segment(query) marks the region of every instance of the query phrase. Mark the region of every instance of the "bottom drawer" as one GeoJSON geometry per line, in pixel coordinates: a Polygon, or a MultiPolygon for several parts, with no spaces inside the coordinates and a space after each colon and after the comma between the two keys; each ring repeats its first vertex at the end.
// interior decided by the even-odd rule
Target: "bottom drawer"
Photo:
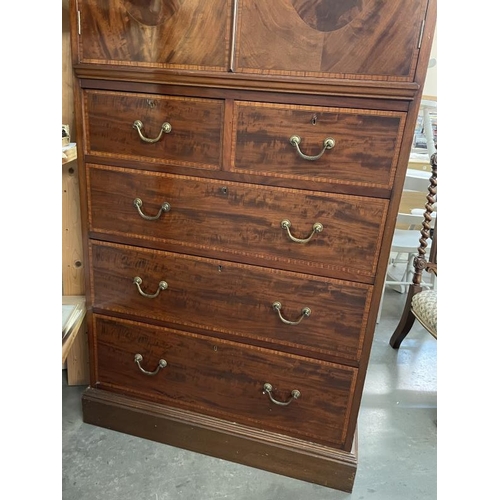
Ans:
{"type": "Polygon", "coordinates": [[[293,437],[341,448],[345,442],[357,369],[201,335],[193,334],[100,315],[93,315],[93,342],[96,347],[95,360],[98,387],[132,395],[171,406],[190,410],[265,430],[275,431],[293,437]]]}

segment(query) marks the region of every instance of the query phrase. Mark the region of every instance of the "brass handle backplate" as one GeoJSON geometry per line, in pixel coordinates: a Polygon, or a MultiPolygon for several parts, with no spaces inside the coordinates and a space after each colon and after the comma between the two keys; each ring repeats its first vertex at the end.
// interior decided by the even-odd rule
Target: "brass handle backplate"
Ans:
{"type": "Polygon", "coordinates": [[[312,311],[309,307],[304,307],[301,312],[301,315],[299,319],[295,321],[291,321],[284,318],[281,313],[282,304],[278,301],[277,301],[272,304],[273,309],[277,312],[281,321],[286,324],[291,325],[297,325],[301,322],[304,317],[308,317],[310,316],[312,311]]]}
{"type": "Polygon", "coordinates": [[[271,401],[275,404],[281,406],[285,406],[289,405],[292,401],[298,399],[301,395],[300,391],[296,389],[292,390],[291,392],[291,396],[288,400],[283,402],[278,400],[274,399],[273,394],[272,396],[273,386],[269,383],[265,383],[263,387],[264,391],[263,394],[267,393],[271,401]]]}
{"type": "Polygon", "coordinates": [[[319,154],[312,156],[307,155],[302,152],[299,147],[301,140],[300,136],[296,135],[292,135],[289,140],[290,144],[295,147],[301,158],[311,161],[317,160],[322,157],[326,150],[332,149],[335,145],[335,140],[332,138],[326,138],[323,142],[323,149],[319,154]]]}
{"type": "Polygon", "coordinates": [[[297,238],[292,235],[290,230],[291,222],[287,219],[281,220],[281,227],[286,230],[290,239],[295,242],[300,243],[306,243],[310,241],[314,234],[319,233],[323,231],[323,226],[321,223],[317,222],[313,224],[312,230],[311,234],[307,237],[302,239],[303,238],[297,238]]]}
{"type": "Polygon", "coordinates": [[[135,120],[133,124],[133,128],[136,129],[142,141],[149,143],[155,143],[159,141],[164,133],[171,133],[172,127],[170,123],[166,122],[163,123],[160,131],[157,137],[153,139],[147,137],[143,135],[142,130],[144,126],[140,120],[135,120]]]}
{"type": "Polygon", "coordinates": [[[141,208],[143,204],[142,200],[139,198],[135,198],[133,202],[134,206],[137,208],[138,212],[143,219],[153,221],[151,220],[156,220],[160,217],[162,213],[170,211],[171,206],[168,202],[164,202],[161,206],[157,214],[153,216],[149,216],[143,213],[141,208]]]}
{"type": "Polygon", "coordinates": [[[153,294],[148,294],[144,292],[141,288],[142,280],[140,277],[137,276],[133,278],[133,283],[136,285],[139,292],[143,297],[150,298],[152,299],[157,297],[162,290],[166,290],[168,286],[167,282],[163,281],[160,281],[158,287],[157,291],[153,294]]]}
{"type": "Polygon", "coordinates": [[[159,371],[159,370],[164,368],[167,366],[167,362],[163,359],[159,360],[157,368],[152,372],[143,369],[140,363],[143,361],[143,357],[141,354],[137,353],[136,355],[135,353],[134,361],[137,365],[142,373],[147,374],[145,375],[151,376],[156,375],[159,371]]]}

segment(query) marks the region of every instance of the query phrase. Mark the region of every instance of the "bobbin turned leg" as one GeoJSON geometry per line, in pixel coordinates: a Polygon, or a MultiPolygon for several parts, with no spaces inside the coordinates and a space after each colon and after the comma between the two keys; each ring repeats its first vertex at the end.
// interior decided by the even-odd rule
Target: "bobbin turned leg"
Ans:
{"type": "Polygon", "coordinates": [[[430,182],[428,189],[427,202],[425,206],[424,219],[422,223],[421,236],[419,240],[420,244],[418,248],[418,253],[413,262],[414,271],[413,282],[409,287],[407,297],[402,316],[399,323],[391,337],[389,343],[394,349],[398,349],[401,343],[407,335],[414,324],[415,318],[411,308],[412,300],[415,295],[421,291],[422,272],[425,270],[433,273],[437,276],[437,219],[434,228],[434,232],[430,251],[429,260],[426,260],[426,250],[431,233],[432,212],[433,212],[436,200],[437,188],[437,153],[434,153],[431,157],[432,174],[429,180],[430,182]]]}

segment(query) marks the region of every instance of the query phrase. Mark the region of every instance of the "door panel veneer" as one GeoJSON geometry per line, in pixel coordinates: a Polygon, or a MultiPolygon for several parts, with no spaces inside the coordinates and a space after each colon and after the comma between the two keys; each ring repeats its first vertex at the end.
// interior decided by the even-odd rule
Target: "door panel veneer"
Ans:
{"type": "Polygon", "coordinates": [[[228,0],[160,0],[156,1],[130,0],[92,0],[78,3],[80,36],[78,46],[78,62],[152,68],[180,68],[217,71],[227,71],[229,64],[229,48],[232,13],[232,2],[228,0]]]}
{"type": "Polygon", "coordinates": [[[410,0],[391,1],[375,0],[333,2],[329,0],[276,0],[265,2],[258,0],[239,0],[238,31],[237,29],[235,71],[260,74],[310,76],[318,78],[330,78],[334,77],[358,79],[412,81],[415,75],[422,24],[427,2],[410,0]],[[395,18],[403,21],[394,22],[395,18]]]}

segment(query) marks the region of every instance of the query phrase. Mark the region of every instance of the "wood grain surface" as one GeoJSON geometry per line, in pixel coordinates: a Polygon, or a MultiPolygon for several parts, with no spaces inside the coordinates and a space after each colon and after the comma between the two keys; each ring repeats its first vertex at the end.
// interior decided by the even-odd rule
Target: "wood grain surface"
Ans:
{"type": "Polygon", "coordinates": [[[97,355],[98,379],[101,386],[135,395],[142,399],[161,401],[173,407],[188,409],[263,429],[278,431],[293,436],[339,447],[343,445],[351,402],[350,391],[356,379],[356,369],[318,361],[274,351],[174,330],[155,328],[148,325],[94,315],[97,331],[97,355]],[[285,407],[274,404],[263,390],[265,382],[273,386],[273,397],[280,402],[287,402],[293,389],[299,390],[302,395],[285,407]],[[153,376],[143,374],[134,361],[135,354],[142,354],[142,369],[152,372],[157,368],[160,359],[164,359],[168,365],[153,376]]]}
{"type": "Polygon", "coordinates": [[[214,334],[226,334],[234,339],[326,359],[331,359],[356,365],[360,356],[372,291],[371,287],[342,281],[218,260],[102,242],[92,243],[92,301],[95,309],[154,321],[183,329],[195,329],[214,334]],[[156,293],[160,281],[165,281],[169,287],[154,298],[143,297],[132,280],[138,275],[142,280],[141,291],[150,294],[156,293]],[[295,325],[284,324],[272,306],[277,300],[282,304],[282,316],[287,320],[300,323],[295,325]],[[301,318],[304,307],[310,308],[310,316],[301,318]]]}
{"type": "Polygon", "coordinates": [[[219,168],[222,155],[222,121],[224,105],[223,100],[157,96],[149,94],[139,94],[112,92],[86,91],[85,96],[86,111],[85,118],[86,136],[85,151],[89,154],[95,154],[118,158],[139,160],[144,159],[165,163],[172,163],[209,169],[219,168]],[[142,133],[147,138],[156,139],[160,133],[164,122],[171,124],[171,131],[163,134],[156,143],[146,143],[132,126],[137,119],[143,123],[142,133]]]}
{"type": "Polygon", "coordinates": [[[276,267],[281,269],[361,282],[372,283],[375,274],[388,204],[387,200],[254,185],[93,165],[89,165],[89,205],[92,235],[101,239],[113,234],[123,242],[139,242],[142,246],[193,253],[210,257],[216,255],[229,260],[276,267]],[[143,220],[133,202],[137,197],[143,201],[142,211],[150,215],[157,214],[162,204],[167,201],[172,208],[154,221],[143,220]],[[315,234],[308,243],[297,243],[291,240],[281,223],[285,219],[291,222],[290,231],[293,237],[305,239],[313,232],[313,226],[317,221],[323,225],[323,231],[315,234]]]}
{"type": "Polygon", "coordinates": [[[232,0],[146,0],[91,0],[79,3],[81,33],[78,40],[78,50],[80,62],[149,67],[171,67],[189,69],[219,71],[227,71],[229,67],[229,50],[232,13],[232,0]]]}
{"type": "Polygon", "coordinates": [[[287,179],[297,178],[330,184],[342,182],[347,184],[391,188],[400,151],[399,146],[405,121],[405,113],[313,106],[280,105],[267,103],[235,102],[235,109],[232,170],[236,172],[248,172],[256,175],[275,176],[287,179]],[[319,159],[311,161],[303,158],[289,141],[292,136],[299,136],[301,140],[299,146],[301,153],[314,157],[322,152],[325,139],[333,137],[335,144],[333,148],[325,151],[319,159]]]}
{"type": "Polygon", "coordinates": [[[412,81],[417,63],[421,25],[427,5],[427,0],[401,0],[396,2],[380,0],[374,0],[333,2],[329,0],[274,0],[268,3],[257,0],[239,0],[238,20],[235,45],[236,49],[235,71],[240,72],[273,75],[288,75],[402,81],[412,81]],[[395,18],[402,22],[394,22],[395,18]]]}

